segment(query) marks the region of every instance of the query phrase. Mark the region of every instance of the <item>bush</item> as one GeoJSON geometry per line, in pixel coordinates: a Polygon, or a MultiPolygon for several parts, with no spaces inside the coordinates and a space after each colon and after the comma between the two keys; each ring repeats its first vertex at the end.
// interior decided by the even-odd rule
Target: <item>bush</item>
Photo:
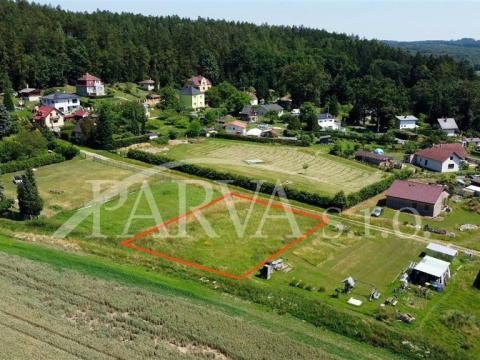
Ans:
{"type": "Polygon", "coordinates": [[[58,163],[65,161],[65,157],[61,154],[60,154],[54,152],[42,155],[41,155],[24,160],[20,160],[7,162],[0,165],[0,173],[9,173],[13,172],[22,171],[28,168],[34,168],[51,164],[58,163]]]}
{"type": "Polygon", "coordinates": [[[147,135],[141,135],[139,136],[133,136],[124,138],[116,139],[113,140],[113,148],[116,149],[129,146],[135,144],[139,143],[148,142],[149,138],[147,135]]]}
{"type": "Polygon", "coordinates": [[[66,160],[69,160],[73,158],[79,154],[79,149],[75,146],[69,143],[57,140],[49,144],[49,149],[52,150],[56,153],[63,155],[66,160]]]}

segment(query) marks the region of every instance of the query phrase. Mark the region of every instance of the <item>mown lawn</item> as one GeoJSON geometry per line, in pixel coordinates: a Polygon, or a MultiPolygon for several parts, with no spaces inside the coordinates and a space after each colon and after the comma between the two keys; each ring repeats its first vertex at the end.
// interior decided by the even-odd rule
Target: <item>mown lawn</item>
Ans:
{"type": "Polygon", "coordinates": [[[284,146],[215,139],[207,139],[203,142],[195,144],[185,144],[173,146],[164,154],[175,159],[202,165],[223,171],[227,171],[256,179],[279,183],[302,190],[311,191],[321,194],[332,195],[342,190],[348,193],[356,191],[383,178],[384,174],[375,168],[353,161],[333,156],[320,149],[316,152],[298,147],[284,146]],[[248,165],[245,160],[262,160],[263,164],[248,165]]]}

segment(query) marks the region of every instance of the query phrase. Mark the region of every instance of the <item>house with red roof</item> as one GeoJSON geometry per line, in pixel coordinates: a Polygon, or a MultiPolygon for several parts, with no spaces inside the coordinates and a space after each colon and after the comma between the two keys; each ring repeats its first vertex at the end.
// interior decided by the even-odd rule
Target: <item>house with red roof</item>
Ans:
{"type": "Polygon", "coordinates": [[[42,124],[49,129],[55,132],[59,132],[64,125],[64,114],[56,108],[45,105],[42,105],[35,110],[33,117],[34,122],[39,125],[42,124]]]}
{"type": "Polygon", "coordinates": [[[187,84],[195,87],[203,93],[204,93],[209,90],[212,86],[212,84],[210,80],[203,76],[199,75],[195,76],[193,76],[187,80],[187,84]]]}
{"type": "Polygon", "coordinates": [[[386,203],[387,207],[398,210],[404,210],[413,213],[417,212],[419,215],[435,217],[439,215],[446,204],[449,195],[444,186],[440,185],[427,184],[404,180],[395,180],[386,193],[386,203]]]}
{"type": "Polygon", "coordinates": [[[467,158],[467,153],[461,144],[456,143],[454,144],[442,144],[434,145],[430,148],[417,151],[414,157],[413,163],[421,167],[432,171],[441,172],[454,172],[460,170],[460,164],[467,158]]]}
{"type": "Polygon", "coordinates": [[[81,96],[89,97],[104,96],[105,94],[105,88],[103,82],[97,77],[88,73],[86,73],[80,77],[77,81],[76,86],[76,93],[81,96]]]}
{"type": "Polygon", "coordinates": [[[225,124],[225,131],[227,134],[236,135],[242,135],[242,136],[246,135],[247,124],[242,121],[236,120],[225,124]]]}

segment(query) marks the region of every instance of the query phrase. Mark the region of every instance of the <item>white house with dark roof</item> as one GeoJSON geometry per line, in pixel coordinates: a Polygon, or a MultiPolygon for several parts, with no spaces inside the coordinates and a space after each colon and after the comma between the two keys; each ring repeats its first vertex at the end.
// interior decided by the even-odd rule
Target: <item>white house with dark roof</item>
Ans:
{"type": "Polygon", "coordinates": [[[80,100],[80,96],[75,94],[61,93],[56,93],[41,97],[40,101],[42,105],[44,105],[55,108],[64,114],[70,114],[80,109],[81,107],[80,100]]]}
{"type": "Polygon", "coordinates": [[[398,115],[397,117],[396,115],[396,120],[397,128],[401,130],[414,129],[418,127],[417,124],[418,118],[412,115],[398,115]]]}
{"type": "Polygon", "coordinates": [[[138,83],[139,88],[146,91],[153,91],[155,88],[155,81],[151,79],[147,79],[139,82],[138,83]]]}
{"type": "Polygon", "coordinates": [[[447,135],[448,136],[455,136],[458,131],[458,127],[456,122],[454,118],[439,118],[438,120],[437,118],[438,126],[439,128],[444,131],[447,135]]]}
{"type": "Polygon", "coordinates": [[[283,115],[284,111],[283,107],[277,104],[263,104],[265,105],[260,105],[256,110],[256,114],[259,116],[265,116],[268,112],[273,112],[277,113],[278,117],[284,116],[283,115]]]}
{"type": "Polygon", "coordinates": [[[319,126],[321,130],[339,130],[341,129],[341,125],[339,121],[337,121],[336,117],[329,113],[323,113],[317,115],[317,121],[319,126]]]}

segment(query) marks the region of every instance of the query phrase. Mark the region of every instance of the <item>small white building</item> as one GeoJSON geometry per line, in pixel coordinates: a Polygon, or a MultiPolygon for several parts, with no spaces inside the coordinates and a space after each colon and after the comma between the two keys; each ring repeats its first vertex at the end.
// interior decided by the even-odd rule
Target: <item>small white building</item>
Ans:
{"type": "Polygon", "coordinates": [[[318,124],[321,130],[340,130],[341,126],[340,122],[336,120],[336,117],[329,113],[324,113],[326,114],[319,114],[317,117],[318,124]]]}
{"type": "Polygon", "coordinates": [[[245,135],[248,136],[257,137],[261,137],[261,136],[263,132],[261,129],[257,128],[252,128],[247,131],[245,135]]]}
{"type": "Polygon", "coordinates": [[[64,114],[70,114],[80,109],[81,107],[80,100],[80,96],[75,94],[61,93],[56,93],[41,97],[40,101],[42,105],[44,105],[55,108],[64,114]]]}
{"type": "Polygon", "coordinates": [[[36,102],[40,100],[41,96],[41,91],[38,89],[34,88],[30,88],[26,87],[28,88],[23,89],[18,92],[19,97],[26,101],[36,102]]]}
{"type": "Polygon", "coordinates": [[[439,118],[438,120],[437,118],[438,126],[439,128],[444,131],[447,135],[448,136],[455,136],[458,131],[458,127],[456,122],[454,118],[439,118]]]}
{"type": "Polygon", "coordinates": [[[258,104],[258,98],[255,93],[249,92],[248,95],[250,99],[250,105],[253,106],[257,106],[258,104]]]}
{"type": "Polygon", "coordinates": [[[147,79],[149,80],[144,80],[139,82],[138,85],[140,89],[147,91],[153,91],[155,87],[155,81],[151,79],[147,79]]]}
{"type": "Polygon", "coordinates": [[[449,261],[453,260],[457,255],[458,251],[454,249],[440,244],[434,243],[429,243],[427,247],[427,251],[433,255],[438,258],[442,258],[449,261]]]}
{"type": "Polygon", "coordinates": [[[236,135],[242,135],[242,136],[246,135],[246,132],[247,124],[244,122],[236,120],[232,122],[225,124],[225,131],[227,134],[236,135]]]}
{"type": "Polygon", "coordinates": [[[418,128],[417,124],[418,118],[412,115],[398,115],[400,116],[396,116],[396,118],[397,128],[401,130],[412,129],[418,128]]]}
{"type": "Polygon", "coordinates": [[[415,153],[414,159],[413,163],[421,167],[432,171],[441,172],[454,172],[460,170],[460,165],[466,158],[467,154],[462,145],[457,143],[458,144],[444,144],[434,145],[433,147],[421,150],[415,153]]]}
{"type": "Polygon", "coordinates": [[[422,284],[428,283],[438,282],[444,286],[446,285],[451,276],[450,269],[450,263],[427,255],[413,268],[411,278],[415,279],[415,282],[422,284]]]}

